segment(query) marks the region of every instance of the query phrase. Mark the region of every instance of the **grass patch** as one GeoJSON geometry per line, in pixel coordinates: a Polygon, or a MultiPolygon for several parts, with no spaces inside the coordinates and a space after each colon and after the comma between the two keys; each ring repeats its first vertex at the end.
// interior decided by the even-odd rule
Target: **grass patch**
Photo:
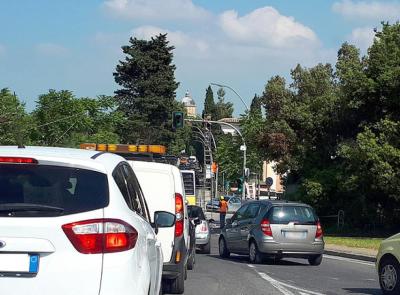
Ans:
{"type": "Polygon", "coordinates": [[[376,238],[368,238],[346,237],[335,237],[325,236],[324,239],[327,244],[331,244],[345,246],[349,247],[362,248],[378,250],[381,242],[384,239],[376,238]]]}

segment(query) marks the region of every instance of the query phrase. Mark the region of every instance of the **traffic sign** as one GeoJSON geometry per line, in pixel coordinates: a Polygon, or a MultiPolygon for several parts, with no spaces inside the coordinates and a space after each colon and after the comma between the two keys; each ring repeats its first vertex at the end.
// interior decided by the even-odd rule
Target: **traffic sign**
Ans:
{"type": "Polygon", "coordinates": [[[265,181],[267,186],[269,186],[269,187],[273,185],[273,178],[269,177],[267,177],[265,181]]]}

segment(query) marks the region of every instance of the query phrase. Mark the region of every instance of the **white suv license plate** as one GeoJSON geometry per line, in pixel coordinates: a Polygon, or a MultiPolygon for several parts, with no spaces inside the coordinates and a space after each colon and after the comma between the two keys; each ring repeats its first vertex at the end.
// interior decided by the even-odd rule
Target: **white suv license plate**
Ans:
{"type": "Polygon", "coordinates": [[[19,254],[0,254],[0,276],[12,276],[21,277],[32,276],[36,276],[39,266],[39,255],[19,254]]]}
{"type": "Polygon", "coordinates": [[[288,239],[298,239],[296,240],[306,239],[307,235],[307,233],[305,232],[297,232],[287,231],[283,231],[283,236],[288,239]]]}

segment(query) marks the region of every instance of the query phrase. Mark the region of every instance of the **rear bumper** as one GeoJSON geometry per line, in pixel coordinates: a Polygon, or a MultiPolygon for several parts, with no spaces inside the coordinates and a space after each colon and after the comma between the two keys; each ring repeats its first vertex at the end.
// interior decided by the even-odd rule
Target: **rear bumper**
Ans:
{"type": "Polygon", "coordinates": [[[265,240],[257,244],[260,252],[269,255],[273,256],[307,257],[311,255],[318,255],[323,254],[324,250],[324,241],[316,241],[312,243],[279,243],[273,240],[267,241],[265,240]]]}
{"type": "Polygon", "coordinates": [[[183,263],[183,266],[187,263],[188,255],[188,250],[186,247],[184,237],[183,239],[183,236],[175,240],[175,242],[173,252],[170,261],[163,264],[163,269],[162,278],[165,279],[174,279],[178,277],[182,272],[184,269],[182,266],[183,263]],[[180,258],[179,262],[176,262],[177,252],[179,251],[180,253],[180,258]]]}
{"type": "Polygon", "coordinates": [[[199,246],[208,244],[210,240],[210,235],[209,233],[207,234],[196,234],[196,246],[199,246]]]}
{"type": "Polygon", "coordinates": [[[184,261],[179,262],[181,263],[164,263],[163,268],[162,278],[165,279],[174,279],[178,277],[181,273],[182,267],[182,263],[183,265],[184,261]]]}

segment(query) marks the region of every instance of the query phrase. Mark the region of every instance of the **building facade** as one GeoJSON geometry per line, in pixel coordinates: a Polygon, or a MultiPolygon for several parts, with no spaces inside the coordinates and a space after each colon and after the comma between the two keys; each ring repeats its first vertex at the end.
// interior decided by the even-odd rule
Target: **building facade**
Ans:
{"type": "Polygon", "coordinates": [[[187,116],[188,117],[196,118],[196,105],[188,90],[185,95],[181,100],[185,107],[187,116]]]}

